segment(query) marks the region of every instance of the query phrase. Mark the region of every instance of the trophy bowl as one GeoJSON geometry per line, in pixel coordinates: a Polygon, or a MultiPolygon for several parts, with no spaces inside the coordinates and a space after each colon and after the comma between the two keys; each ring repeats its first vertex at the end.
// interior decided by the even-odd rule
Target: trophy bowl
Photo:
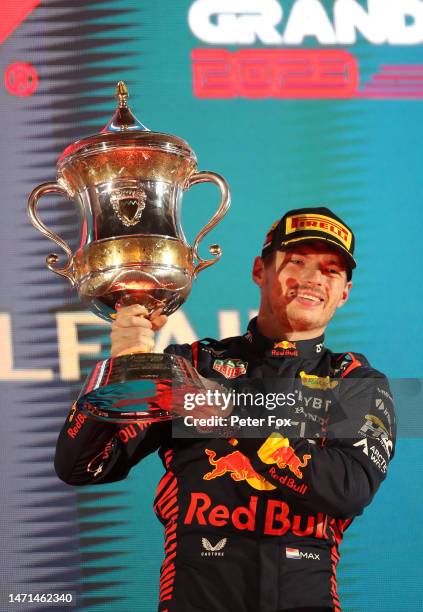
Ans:
{"type": "MultiPolygon", "coordinates": [[[[109,322],[113,320],[119,307],[136,303],[143,305],[150,314],[159,307],[167,316],[176,311],[189,296],[193,281],[200,271],[216,263],[221,258],[221,248],[215,244],[209,246],[210,259],[203,259],[199,254],[199,243],[225,215],[230,205],[229,188],[224,178],[213,172],[198,172],[196,155],[187,142],[176,136],[150,131],[133,114],[127,104],[128,92],[126,85],[120,80],[116,90],[118,105],[113,117],[101,132],[73,143],[64,150],[57,163],[57,181],[38,185],[29,196],[28,213],[32,224],[43,234],[62,248],[67,257],[63,264],[59,255],[51,253],[46,257],[47,266],[51,271],[68,279],[77,291],[82,302],[98,316],[109,322]],[[187,241],[181,223],[182,194],[194,185],[208,181],[217,185],[221,193],[218,209],[210,220],[199,232],[191,247],[187,241]],[[59,194],[73,201],[80,217],[78,249],[73,253],[68,244],[41,221],[37,209],[39,198],[52,193],[59,194]]],[[[118,360],[129,365],[124,356],[104,361],[95,371],[105,371],[104,363],[111,361],[115,372],[113,392],[107,401],[107,389],[111,379],[98,378],[88,400],[84,391],[77,402],[81,410],[102,419],[117,422],[146,418],[141,413],[147,412],[148,418],[171,418],[145,392],[147,381],[181,381],[180,365],[163,354],[161,364],[151,368],[151,355],[134,354],[131,361],[131,386],[126,389],[136,399],[131,414],[124,414],[115,406],[116,384],[125,384],[127,373],[118,360]],[[135,380],[140,380],[140,401],[137,409],[135,380]],[[137,375],[133,375],[136,362],[137,375]]],[[[188,373],[192,383],[196,377],[193,368],[183,368],[185,381],[188,373]]],[[[123,386],[117,393],[120,405],[126,390],[123,386]]]]}

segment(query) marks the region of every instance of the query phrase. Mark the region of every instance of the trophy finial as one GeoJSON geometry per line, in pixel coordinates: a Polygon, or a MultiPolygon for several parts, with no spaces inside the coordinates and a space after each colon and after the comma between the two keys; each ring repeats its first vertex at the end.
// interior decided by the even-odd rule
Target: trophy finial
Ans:
{"type": "Polygon", "coordinates": [[[117,83],[115,92],[115,96],[117,99],[119,108],[127,108],[127,99],[129,95],[127,86],[125,82],[121,80],[117,83]]]}
{"type": "Polygon", "coordinates": [[[115,132],[138,131],[148,131],[150,130],[137,119],[128,106],[127,101],[129,94],[127,84],[122,80],[117,83],[115,91],[115,96],[119,102],[112,118],[108,123],[101,131],[102,133],[115,132]]]}

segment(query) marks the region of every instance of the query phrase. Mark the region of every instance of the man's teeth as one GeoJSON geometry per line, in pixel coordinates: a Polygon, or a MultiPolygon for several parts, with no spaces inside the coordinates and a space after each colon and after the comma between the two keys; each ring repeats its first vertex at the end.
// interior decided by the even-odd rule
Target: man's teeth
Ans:
{"type": "Polygon", "coordinates": [[[297,294],[297,297],[315,302],[320,302],[321,300],[321,298],[315,296],[303,294],[297,294]]]}

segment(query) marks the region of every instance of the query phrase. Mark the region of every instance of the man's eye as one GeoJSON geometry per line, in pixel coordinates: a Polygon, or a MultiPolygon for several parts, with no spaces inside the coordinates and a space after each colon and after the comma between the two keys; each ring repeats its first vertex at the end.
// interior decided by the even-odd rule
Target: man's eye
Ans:
{"type": "Polygon", "coordinates": [[[300,264],[304,263],[302,262],[304,261],[298,258],[292,257],[290,260],[291,263],[300,264]]]}
{"type": "Polygon", "coordinates": [[[332,274],[337,275],[340,273],[340,270],[336,268],[329,268],[327,269],[328,273],[332,274]]]}

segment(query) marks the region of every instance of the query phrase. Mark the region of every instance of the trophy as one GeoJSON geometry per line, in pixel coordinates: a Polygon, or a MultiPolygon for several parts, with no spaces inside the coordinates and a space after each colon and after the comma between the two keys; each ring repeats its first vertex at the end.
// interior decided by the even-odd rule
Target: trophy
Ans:
{"type": "MultiPolygon", "coordinates": [[[[68,279],[88,308],[104,320],[113,321],[118,307],[137,303],[143,305],[150,314],[159,307],[167,315],[176,311],[188,298],[192,284],[198,273],[217,262],[221,256],[221,248],[215,244],[209,247],[211,258],[203,260],[198,251],[201,240],[225,216],[230,204],[229,188],[224,178],[213,172],[197,172],[197,158],[188,143],[176,136],[151,131],[139,122],[128,107],[128,89],[122,80],[116,87],[117,108],[111,120],[101,132],[73,143],[64,150],[57,163],[57,182],[42,183],[32,191],[28,201],[28,211],[31,222],[39,231],[62,248],[67,260],[62,264],[58,255],[53,252],[46,257],[47,267],[53,272],[68,279]],[[218,210],[198,234],[191,248],[181,227],[181,202],[183,193],[196,184],[210,181],[220,188],[221,198],[218,210]],[[40,197],[54,192],[74,201],[81,218],[78,250],[73,254],[68,244],[45,225],[38,216],[37,205],[40,197]]],[[[199,375],[188,361],[175,355],[144,353],[135,353],[99,361],[85,383],[76,405],[84,413],[109,422],[158,421],[172,418],[170,389],[201,386],[199,375]],[[166,403],[156,401],[160,390],[168,390],[166,403]]]]}

